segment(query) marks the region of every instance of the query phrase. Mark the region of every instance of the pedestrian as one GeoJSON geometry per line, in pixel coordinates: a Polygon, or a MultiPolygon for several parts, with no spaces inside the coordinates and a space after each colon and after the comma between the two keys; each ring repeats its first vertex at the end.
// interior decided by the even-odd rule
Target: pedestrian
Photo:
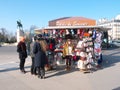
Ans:
{"type": "Polygon", "coordinates": [[[25,39],[26,38],[22,37],[21,36],[20,41],[17,46],[17,51],[19,54],[20,63],[19,68],[20,66],[20,71],[25,74],[26,72],[24,68],[25,62],[26,57],[27,59],[27,53],[26,48],[25,39]]]}
{"type": "Polygon", "coordinates": [[[32,43],[30,45],[30,55],[32,60],[31,69],[31,74],[33,75],[37,75],[35,65],[34,66],[35,63],[35,59],[34,61],[35,56],[33,52],[33,47],[36,41],[36,37],[37,38],[35,35],[32,39],[32,43]]]}
{"type": "Polygon", "coordinates": [[[70,70],[71,66],[71,62],[74,50],[74,45],[72,43],[71,39],[67,39],[66,43],[63,45],[63,56],[66,60],[66,68],[64,69],[69,70],[70,70]]]}
{"type": "Polygon", "coordinates": [[[35,55],[35,68],[37,69],[38,73],[38,78],[44,79],[45,77],[45,71],[46,57],[47,59],[46,54],[46,45],[44,41],[46,41],[42,39],[42,35],[40,34],[38,35],[37,36],[37,43],[36,41],[33,48],[33,52],[35,55]]]}

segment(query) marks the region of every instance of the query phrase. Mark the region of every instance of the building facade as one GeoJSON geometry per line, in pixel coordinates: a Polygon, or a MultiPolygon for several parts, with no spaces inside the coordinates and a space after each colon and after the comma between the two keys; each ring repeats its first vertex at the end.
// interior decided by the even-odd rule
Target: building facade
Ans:
{"type": "Polygon", "coordinates": [[[49,26],[95,26],[96,24],[96,20],[91,19],[83,17],[63,17],[65,18],[61,18],[49,21],[49,26]]]}
{"type": "MultiPolygon", "coordinates": [[[[48,27],[61,26],[96,26],[96,20],[83,17],[61,17],[63,18],[53,19],[55,20],[50,20],[48,23],[48,27]]],[[[35,32],[33,33],[37,34],[44,33],[48,33],[48,31],[43,28],[41,29],[40,30],[39,28],[34,30],[35,32]]]]}
{"type": "Polygon", "coordinates": [[[98,26],[102,26],[106,27],[111,28],[108,32],[108,34],[111,40],[120,40],[120,15],[117,16],[117,17],[111,20],[104,19],[100,19],[97,23],[98,26]]]}

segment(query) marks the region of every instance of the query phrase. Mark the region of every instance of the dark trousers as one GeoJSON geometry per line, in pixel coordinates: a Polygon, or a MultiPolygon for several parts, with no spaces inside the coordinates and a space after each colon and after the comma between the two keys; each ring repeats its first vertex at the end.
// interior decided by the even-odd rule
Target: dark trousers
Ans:
{"type": "Polygon", "coordinates": [[[23,71],[24,71],[24,69],[25,59],[24,58],[20,58],[20,70],[23,71]]]}
{"type": "Polygon", "coordinates": [[[69,56],[69,55],[65,57],[66,61],[66,65],[69,66],[71,66],[71,62],[72,56],[69,56]]]}
{"type": "Polygon", "coordinates": [[[31,70],[31,74],[36,74],[36,69],[34,65],[35,61],[34,62],[34,57],[31,57],[32,61],[31,70]]]}
{"type": "Polygon", "coordinates": [[[38,75],[39,76],[45,76],[45,71],[44,66],[40,66],[42,67],[37,67],[38,75]]]}
{"type": "Polygon", "coordinates": [[[103,59],[102,54],[100,54],[100,60],[99,58],[97,62],[99,66],[100,64],[101,66],[103,59]]]}

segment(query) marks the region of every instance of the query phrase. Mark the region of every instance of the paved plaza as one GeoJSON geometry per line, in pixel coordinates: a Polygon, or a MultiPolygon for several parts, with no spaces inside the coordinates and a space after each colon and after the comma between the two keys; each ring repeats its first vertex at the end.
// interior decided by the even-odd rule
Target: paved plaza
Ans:
{"type": "Polygon", "coordinates": [[[57,70],[47,71],[46,72],[46,78],[44,79],[40,79],[36,76],[30,74],[30,71],[31,59],[29,55],[27,59],[26,58],[25,68],[27,72],[28,73],[24,74],[20,73],[19,68],[19,61],[18,54],[16,51],[16,47],[14,46],[4,46],[0,47],[0,90],[120,90],[120,48],[105,50],[103,50],[103,60],[104,58],[102,69],[100,69],[92,73],[88,73],[84,74],[76,69],[73,68],[71,71],[65,71],[63,67],[62,66],[57,68],[57,70]]]}

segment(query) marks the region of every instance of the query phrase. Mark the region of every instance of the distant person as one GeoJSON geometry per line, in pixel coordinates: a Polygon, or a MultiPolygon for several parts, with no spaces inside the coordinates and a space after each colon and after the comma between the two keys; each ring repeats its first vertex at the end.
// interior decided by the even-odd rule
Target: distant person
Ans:
{"type": "Polygon", "coordinates": [[[46,58],[47,58],[46,55],[46,45],[45,40],[42,39],[42,35],[38,35],[37,38],[37,43],[36,41],[33,48],[33,52],[35,55],[35,68],[37,69],[38,73],[38,78],[44,79],[45,77],[45,72],[46,58]]]}
{"type": "Polygon", "coordinates": [[[35,63],[35,59],[34,61],[35,55],[33,52],[33,47],[36,41],[37,37],[35,35],[32,39],[32,43],[30,45],[30,55],[32,60],[31,71],[32,76],[33,75],[37,75],[35,65],[34,66],[35,63]]]}
{"type": "Polygon", "coordinates": [[[27,57],[27,53],[26,48],[25,39],[26,38],[22,37],[21,36],[20,41],[17,46],[17,52],[19,53],[20,65],[20,71],[25,74],[26,72],[24,68],[25,60],[27,57]]]}

